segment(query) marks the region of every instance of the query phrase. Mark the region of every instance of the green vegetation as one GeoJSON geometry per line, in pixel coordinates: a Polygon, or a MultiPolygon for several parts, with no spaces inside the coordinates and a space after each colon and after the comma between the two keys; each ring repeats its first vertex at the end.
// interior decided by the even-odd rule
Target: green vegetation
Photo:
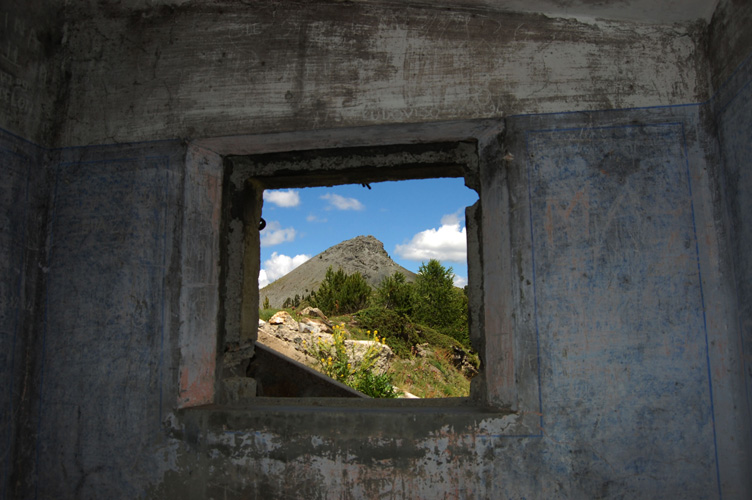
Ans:
{"type": "MultiPolygon", "coordinates": [[[[302,299],[298,296],[285,300],[285,307],[295,316],[295,308],[302,304],[318,307],[336,323],[333,343],[321,342],[305,348],[318,363],[322,372],[373,397],[397,397],[395,386],[421,397],[463,397],[469,395],[471,375],[464,376],[455,355],[458,351],[477,370],[480,358],[471,350],[468,328],[468,300],[466,291],[454,286],[452,267],[446,268],[436,259],[420,265],[415,283],[409,283],[402,273],[396,272],[383,280],[373,293],[360,273],[349,275],[341,269],[334,271],[330,266],[319,289],[302,299]],[[344,342],[348,336],[355,339],[374,340],[389,345],[396,357],[387,374],[375,374],[372,366],[379,355],[379,349],[374,346],[368,350],[362,363],[355,367],[351,366],[344,342]]],[[[275,312],[265,307],[260,312],[260,317],[266,320],[275,312]]]]}
{"type": "Polygon", "coordinates": [[[391,276],[384,278],[376,290],[375,297],[375,303],[379,306],[396,312],[402,314],[411,314],[413,307],[413,288],[411,284],[406,282],[405,276],[401,273],[397,271],[391,276]]]}
{"type": "Polygon", "coordinates": [[[359,391],[373,398],[397,398],[400,394],[395,388],[393,379],[389,373],[383,374],[376,374],[371,371],[364,371],[356,378],[354,388],[359,391]]]}
{"type": "Polygon", "coordinates": [[[359,272],[349,275],[339,268],[335,273],[330,265],[327,271],[325,278],[317,291],[312,292],[307,301],[313,306],[318,308],[327,315],[349,313],[355,312],[366,306],[371,294],[371,289],[367,282],[359,272]]]}
{"type": "Polygon", "coordinates": [[[301,299],[299,295],[297,293],[294,298],[292,298],[288,297],[283,304],[283,308],[294,308],[299,307],[301,303],[301,299]]]}
{"type": "Polygon", "coordinates": [[[464,291],[454,287],[452,268],[444,268],[439,261],[433,259],[421,265],[414,285],[413,306],[413,317],[416,322],[432,327],[445,334],[454,338],[466,347],[470,347],[468,327],[468,300],[464,291]]]}
{"type": "Polygon", "coordinates": [[[276,313],[281,309],[265,308],[264,308],[259,310],[259,319],[264,320],[262,321],[267,321],[276,313]]]}
{"type": "Polygon", "coordinates": [[[464,347],[458,341],[431,328],[414,322],[408,317],[389,310],[374,307],[359,311],[356,315],[358,324],[361,328],[372,329],[378,329],[387,338],[387,343],[397,356],[410,357],[414,346],[425,343],[445,349],[450,349],[455,346],[460,348],[464,347]]]}
{"type": "Polygon", "coordinates": [[[470,380],[455,368],[451,361],[451,353],[442,349],[436,349],[431,357],[412,357],[408,359],[398,358],[392,364],[391,370],[394,374],[394,383],[403,390],[422,398],[467,397],[470,392],[470,380]]]}
{"type": "Polygon", "coordinates": [[[372,397],[389,398],[396,398],[398,392],[394,389],[390,374],[377,374],[373,372],[374,366],[379,356],[380,348],[376,346],[383,341],[376,330],[370,340],[377,342],[368,348],[359,364],[353,366],[345,344],[346,334],[343,326],[334,324],[333,342],[321,340],[310,346],[305,345],[306,352],[318,362],[323,373],[332,378],[348,385],[372,397]]]}

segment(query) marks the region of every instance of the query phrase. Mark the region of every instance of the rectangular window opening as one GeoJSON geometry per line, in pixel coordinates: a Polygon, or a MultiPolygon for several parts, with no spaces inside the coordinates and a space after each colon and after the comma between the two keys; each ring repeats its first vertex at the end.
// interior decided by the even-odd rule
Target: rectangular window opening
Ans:
{"type": "Polygon", "coordinates": [[[257,395],[277,397],[336,394],[344,397],[366,395],[377,398],[430,398],[469,397],[471,379],[478,373],[479,359],[469,340],[465,208],[477,202],[477,193],[465,186],[463,178],[443,178],[365,183],[311,188],[289,188],[264,191],[260,241],[259,320],[257,346],[265,352],[256,355],[248,369],[257,381],[257,395]],[[277,365],[293,360],[319,373],[303,370],[288,380],[265,364],[264,356],[277,356],[277,365]],[[362,393],[356,394],[335,383],[324,392],[322,374],[362,393]]]}
{"type": "Polygon", "coordinates": [[[219,386],[222,404],[248,403],[255,398],[363,398],[365,393],[376,397],[389,395],[391,386],[404,401],[438,398],[482,403],[484,378],[482,365],[484,341],[481,322],[482,268],[479,245],[480,207],[477,190],[477,143],[461,142],[363,148],[343,148],[225,157],[220,290],[219,386]],[[405,256],[414,260],[403,266],[393,259],[405,256]],[[364,281],[369,288],[369,298],[361,298],[364,281]],[[457,242],[464,237],[467,257],[459,258],[464,246],[457,242]],[[449,279],[451,287],[435,287],[449,279]],[[458,328],[457,315],[465,324],[458,328]],[[425,301],[414,298],[422,292],[425,301]]]}

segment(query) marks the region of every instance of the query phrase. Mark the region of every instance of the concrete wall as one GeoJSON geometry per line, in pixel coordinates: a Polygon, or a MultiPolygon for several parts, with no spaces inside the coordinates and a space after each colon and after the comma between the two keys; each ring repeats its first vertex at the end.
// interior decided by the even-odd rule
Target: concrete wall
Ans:
{"type": "Polygon", "coordinates": [[[62,3],[39,0],[9,0],[0,5],[0,110],[0,127],[13,132],[26,139],[45,146],[53,144],[57,139],[57,132],[64,119],[63,107],[67,88],[64,84],[66,59],[62,50],[64,18],[62,3]]]}
{"type": "Polygon", "coordinates": [[[22,494],[39,498],[103,496],[115,498],[134,498],[141,492],[134,475],[151,476],[161,470],[154,446],[159,447],[162,410],[175,402],[175,351],[180,275],[174,271],[179,258],[180,213],[173,208],[181,205],[183,175],[184,149],[173,143],[158,143],[129,148],[78,148],[59,151],[49,165],[52,182],[45,298],[45,323],[33,362],[35,390],[38,394],[38,406],[26,417],[35,422],[35,446],[31,468],[25,472],[33,477],[33,486],[22,494]]]}
{"type": "MultiPolygon", "coordinates": [[[[37,74],[45,61],[69,76],[38,102],[59,102],[49,114],[22,114],[7,105],[0,114],[0,201],[2,205],[0,375],[5,390],[0,398],[1,498],[331,498],[723,498],[751,498],[750,375],[749,202],[750,65],[743,62],[752,49],[735,26],[751,16],[732,1],[722,2],[712,29],[575,22],[488,12],[409,9],[400,17],[372,5],[260,3],[124,11],[112,6],[67,6],[66,54],[22,65],[20,74],[37,74]],[[517,356],[508,361],[498,349],[490,360],[511,362],[516,379],[486,381],[512,389],[514,411],[489,411],[466,405],[354,407],[332,401],[319,406],[264,401],[247,408],[181,407],[214,401],[222,157],[240,142],[211,139],[220,135],[292,132],[268,137],[268,144],[351,143],[357,126],[495,117],[508,114],[503,144],[486,143],[480,193],[486,270],[498,266],[508,272],[482,275],[489,305],[512,308],[486,336],[494,346],[509,346],[517,356]],[[496,226],[506,243],[489,245],[496,226]]],[[[55,13],[40,8],[48,26],[55,13]]]]}
{"type": "Polygon", "coordinates": [[[178,414],[170,433],[189,448],[177,453],[179,466],[152,494],[183,497],[258,496],[327,498],[330,494],[357,497],[597,498],[618,497],[745,498],[749,492],[747,476],[749,440],[740,424],[747,411],[733,406],[739,390],[740,353],[734,349],[734,322],[727,312],[734,298],[724,284],[718,252],[720,244],[710,187],[713,182],[699,106],[682,108],[514,118],[508,120],[505,145],[518,160],[503,167],[499,157],[484,174],[480,196],[484,212],[498,203],[499,192],[509,189],[509,220],[497,219],[499,226],[510,223],[512,253],[496,256],[513,266],[514,333],[521,364],[537,365],[538,383],[519,382],[520,389],[533,393],[534,406],[509,415],[477,414],[452,408],[390,408],[310,407],[261,403],[251,408],[192,410],[178,414]],[[531,416],[534,424],[520,433],[519,416],[531,416]]]}
{"type": "Polygon", "coordinates": [[[729,281],[737,295],[737,308],[734,312],[738,322],[738,337],[734,340],[743,357],[744,397],[738,398],[737,405],[748,409],[747,434],[752,433],[752,257],[749,250],[752,243],[752,152],[750,137],[752,130],[752,63],[748,49],[752,36],[748,30],[735,30],[736,23],[752,20],[752,6],[746,3],[723,2],[714,19],[716,29],[711,31],[711,46],[714,67],[728,75],[727,80],[719,82],[717,92],[711,102],[713,124],[717,131],[722,177],[723,208],[728,232],[727,242],[730,256],[727,271],[730,277],[729,281]]]}
{"type": "Polygon", "coordinates": [[[27,370],[27,361],[34,356],[33,346],[42,322],[43,304],[40,299],[44,262],[44,234],[48,210],[46,197],[48,190],[44,168],[44,150],[4,131],[0,131],[0,227],[0,254],[2,258],[0,262],[0,378],[3,388],[0,397],[0,493],[5,499],[12,481],[19,478],[14,458],[20,449],[32,445],[26,441],[29,430],[28,422],[18,418],[34,403],[34,396],[25,390],[31,378],[27,370]]]}
{"type": "Polygon", "coordinates": [[[63,142],[74,145],[181,137],[204,137],[396,123],[498,117],[510,114],[624,108],[697,102],[707,99],[706,73],[696,71],[704,56],[700,26],[649,26],[601,22],[588,23],[489,11],[383,7],[354,2],[261,2],[250,5],[234,2],[133,11],[107,3],[98,11],[81,6],[68,30],[71,83],[63,142]],[[107,101],[106,112],[97,104],[107,101]]]}
{"type": "Polygon", "coordinates": [[[48,151],[41,147],[53,144],[62,116],[54,114],[59,108],[63,60],[61,51],[62,25],[55,23],[60,13],[51,2],[33,1],[5,1],[0,8],[0,284],[0,381],[3,387],[0,399],[0,498],[13,498],[13,492],[27,487],[32,480],[28,473],[30,455],[35,446],[35,423],[25,417],[40,403],[33,387],[36,383],[33,365],[38,351],[44,317],[44,274],[46,270],[45,236],[49,215],[49,179],[46,167],[48,151]]]}
{"type": "Polygon", "coordinates": [[[530,225],[531,236],[530,265],[535,324],[540,350],[543,418],[546,436],[573,449],[580,445],[582,462],[573,456],[565,468],[567,477],[601,476],[599,493],[595,482],[573,496],[613,496],[613,485],[635,497],[745,497],[749,488],[742,464],[748,464],[749,436],[740,425],[738,403],[740,352],[727,346],[735,341],[733,322],[728,313],[734,297],[724,284],[718,259],[719,237],[708,187],[715,182],[703,146],[703,128],[695,110],[655,110],[590,117],[594,121],[583,127],[581,117],[519,119],[526,124],[517,139],[525,145],[517,150],[526,156],[530,225]],[[631,469],[638,483],[650,477],[650,485],[637,485],[622,476],[615,480],[616,469],[626,476],[631,469]],[[660,480],[663,464],[682,462],[671,474],[660,480]]]}

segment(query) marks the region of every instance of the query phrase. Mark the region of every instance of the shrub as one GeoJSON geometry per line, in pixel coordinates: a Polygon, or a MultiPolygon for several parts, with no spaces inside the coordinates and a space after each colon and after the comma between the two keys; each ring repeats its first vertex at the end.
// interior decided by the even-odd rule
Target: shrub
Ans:
{"type": "Polygon", "coordinates": [[[393,310],[401,314],[411,314],[413,306],[413,288],[411,284],[407,282],[405,276],[401,272],[397,271],[392,275],[384,278],[376,290],[376,304],[388,309],[393,310]]]}
{"type": "Polygon", "coordinates": [[[398,397],[398,393],[392,384],[392,378],[387,374],[375,374],[371,371],[361,372],[360,377],[356,378],[354,388],[367,395],[374,398],[394,398],[398,397]]]}
{"type": "Polygon", "coordinates": [[[313,345],[309,346],[305,346],[308,354],[316,359],[320,366],[323,373],[332,378],[344,383],[351,378],[354,372],[346,352],[344,329],[339,325],[334,325],[333,342],[331,343],[320,339],[313,345]]]}
{"type": "Polygon", "coordinates": [[[413,322],[408,316],[398,314],[394,311],[377,307],[372,307],[358,312],[355,316],[360,327],[366,329],[377,329],[382,333],[385,342],[398,357],[407,358],[411,355],[413,346],[424,343],[428,343],[433,347],[451,350],[454,346],[467,351],[465,346],[451,335],[447,335],[433,328],[413,322]]]}
{"type": "Polygon", "coordinates": [[[386,342],[396,355],[404,358],[409,357],[413,346],[416,344],[426,342],[425,338],[412,322],[411,323],[407,317],[389,309],[384,309],[380,307],[374,307],[359,311],[356,316],[358,324],[361,328],[377,330],[381,331],[386,340],[386,342]]]}
{"type": "MultiPolygon", "coordinates": [[[[332,378],[348,385],[372,397],[387,398],[394,398],[398,395],[392,386],[391,377],[388,373],[379,375],[373,373],[373,368],[381,350],[374,345],[368,348],[360,364],[353,366],[351,361],[352,357],[347,351],[345,342],[346,333],[342,325],[334,325],[333,342],[319,340],[313,345],[305,347],[308,354],[316,359],[323,373],[332,378]]],[[[383,343],[383,339],[379,338],[378,331],[374,331],[372,340],[383,343]]]]}
{"type": "Polygon", "coordinates": [[[365,307],[371,294],[371,288],[360,273],[349,275],[340,268],[335,273],[331,266],[327,269],[325,278],[318,290],[311,294],[310,301],[327,315],[353,313],[365,307]]]}
{"type": "Polygon", "coordinates": [[[418,322],[434,328],[454,338],[466,347],[470,347],[468,327],[468,300],[464,291],[455,287],[453,283],[454,274],[451,267],[445,269],[438,260],[432,259],[427,264],[423,263],[420,267],[415,283],[415,291],[413,305],[413,319],[418,322]]]}

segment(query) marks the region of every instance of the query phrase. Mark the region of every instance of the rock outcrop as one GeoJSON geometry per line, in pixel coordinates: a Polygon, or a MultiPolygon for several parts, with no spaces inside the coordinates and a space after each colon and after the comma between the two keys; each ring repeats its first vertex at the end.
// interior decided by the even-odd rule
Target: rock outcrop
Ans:
{"type": "Polygon", "coordinates": [[[371,235],[356,237],[338,244],[315,256],[294,270],[261,289],[259,296],[262,303],[267,297],[272,308],[280,308],[287,297],[293,299],[297,294],[301,299],[317,289],[325,277],[327,269],[331,266],[335,270],[340,268],[349,275],[358,271],[372,288],[378,286],[384,278],[393,274],[398,271],[405,275],[407,281],[411,282],[415,280],[416,275],[393,261],[385,250],[383,243],[371,235]]]}
{"type": "MultiPolygon", "coordinates": [[[[268,322],[259,321],[258,336],[259,342],[289,357],[316,369],[320,368],[319,362],[309,355],[312,346],[319,342],[333,345],[334,339],[331,326],[326,318],[318,309],[307,308],[306,312],[308,316],[303,317],[298,321],[285,311],[280,311],[270,318],[268,322]]],[[[383,374],[388,370],[393,356],[392,350],[386,345],[375,341],[353,340],[344,340],[344,342],[349,361],[355,369],[362,363],[364,356],[369,349],[377,349],[378,353],[373,369],[374,373],[383,374]]]]}

